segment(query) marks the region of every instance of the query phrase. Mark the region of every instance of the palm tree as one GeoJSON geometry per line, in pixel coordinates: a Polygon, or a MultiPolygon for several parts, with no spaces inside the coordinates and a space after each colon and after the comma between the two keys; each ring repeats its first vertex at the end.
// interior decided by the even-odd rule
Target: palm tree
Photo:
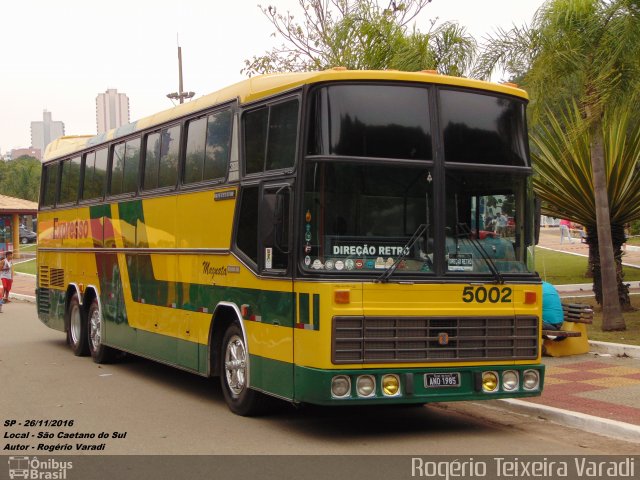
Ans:
{"type": "Polygon", "coordinates": [[[445,22],[437,26],[433,24],[429,32],[425,33],[415,31],[410,35],[403,37],[403,43],[399,45],[389,65],[390,68],[408,71],[415,71],[431,69],[436,70],[442,74],[454,76],[468,75],[471,71],[472,65],[477,53],[477,42],[466,30],[466,28],[454,22],[445,22]]]}
{"type": "Polygon", "coordinates": [[[499,31],[487,41],[487,49],[478,62],[476,74],[486,76],[499,66],[522,78],[522,82],[531,92],[534,113],[544,111],[544,107],[569,99],[574,99],[590,132],[588,147],[593,186],[597,237],[602,279],[603,330],[624,330],[625,325],[618,299],[614,253],[611,234],[610,200],[608,196],[603,131],[603,120],[607,111],[629,99],[640,85],[640,6],[637,0],[548,0],[537,12],[530,27],[515,28],[509,31],[499,31]]]}
{"type": "MultiPolygon", "coordinates": [[[[569,219],[588,227],[587,241],[590,251],[589,263],[594,279],[594,290],[599,303],[602,295],[599,258],[594,254],[598,249],[593,178],[590,162],[591,132],[577,105],[574,103],[559,113],[547,110],[542,121],[532,131],[532,156],[535,166],[534,189],[545,202],[545,213],[558,217],[569,219]]],[[[622,257],[621,245],[625,242],[624,225],[640,217],[640,176],[637,171],[640,166],[640,122],[631,120],[638,106],[633,104],[607,112],[603,119],[602,128],[605,150],[605,166],[610,207],[612,240],[616,267],[618,295],[621,307],[631,309],[628,289],[623,282],[622,257]]]]}

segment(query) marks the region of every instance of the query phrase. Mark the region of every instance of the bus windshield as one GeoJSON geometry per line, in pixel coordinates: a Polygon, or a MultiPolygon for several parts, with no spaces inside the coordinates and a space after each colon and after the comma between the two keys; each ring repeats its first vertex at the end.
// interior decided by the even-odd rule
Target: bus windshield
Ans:
{"type": "Polygon", "coordinates": [[[394,277],[410,274],[435,274],[439,263],[441,272],[447,274],[491,274],[494,269],[501,273],[527,273],[527,253],[531,244],[529,230],[521,219],[525,218],[526,178],[515,174],[454,171],[446,177],[446,201],[442,213],[445,225],[443,235],[438,236],[434,229],[433,175],[430,167],[371,165],[343,162],[312,162],[306,170],[304,206],[304,268],[310,271],[317,270],[340,272],[381,272],[392,267],[399,260],[394,277]],[[407,244],[418,230],[422,234],[408,249],[407,244]],[[438,242],[443,246],[439,249],[434,248],[438,242]]]}
{"type": "Polygon", "coordinates": [[[311,164],[307,170],[304,212],[305,267],[312,270],[343,271],[381,271],[391,267],[397,258],[404,253],[405,258],[397,268],[410,272],[432,272],[433,245],[432,232],[433,202],[432,198],[433,180],[429,168],[367,165],[339,162],[320,162],[311,164]],[[424,233],[413,245],[410,252],[404,252],[405,245],[422,224],[426,226],[424,233]]]}

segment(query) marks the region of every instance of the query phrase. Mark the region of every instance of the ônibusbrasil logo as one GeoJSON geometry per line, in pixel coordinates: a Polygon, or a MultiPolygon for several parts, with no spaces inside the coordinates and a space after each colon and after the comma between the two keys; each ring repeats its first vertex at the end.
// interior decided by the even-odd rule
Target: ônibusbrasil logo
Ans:
{"type": "Polygon", "coordinates": [[[27,479],[56,480],[62,480],[67,479],[67,470],[73,469],[73,462],[69,461],[60,461],[52,458],[44,460],[40,460],[36,457],[31,458],[27,456],[10,456],[8,460],[9,475],[10,479],[22,478],[27,479]]]}

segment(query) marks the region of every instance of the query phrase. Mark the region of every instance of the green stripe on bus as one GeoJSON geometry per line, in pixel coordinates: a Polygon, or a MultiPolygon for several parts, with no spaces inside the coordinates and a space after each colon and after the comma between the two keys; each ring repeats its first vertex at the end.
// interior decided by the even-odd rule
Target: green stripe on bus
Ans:
{"type": "Polygon", "coordinates": [[[320,328],[320,295],[318,294],[313,294],[313,324],[314,330],[318,331],[320,328]]]}
{"type": "Polygon", "coordinates": [[[294,294],[290,292],[267,291],[255,289],[166,281],[155,279],[150,255],[127,255],[128,275],[133,299],[137,302],[146,304],[166,307],[175,305],[175,309],[199,312],[207,312],[212,313],[220,301],[235,303],[237,305],[249,304],[254,314],[260,317],[262,322],[268,324],[276,324],[292,328],[294,323],[293,317],[295,310],[294,294]]]}
{"type": "Polygon", "coordinates": [[[135,227],[139,223],[144,224],[143,204],[141,200],[135,200],[119,203],[118,206],[119,218],[129,224],[135,227]]]}
{"type": "Polygon", "coordinates": [[[92,219],[99,219],[103,217],[111,218],[111,205],[107,204],[100,205],[94,205],[89,207],[90,217],[92,219]]]}
{"type": "Polygon", "coordinates": [[[299,310],[298,315],[298,323],[303,324],[309,324],[309,294],[303,293],[299,293],[299,302],[298,306],[299,310]]]}
{"type": "Polygon", "coordinates": [[[280,397],[288,399],[293,399],[294,393],[293,384],[293,374],[294,368],[293,364],[250,354],[250,384],[253,388],[274,394],[280,397]]]}

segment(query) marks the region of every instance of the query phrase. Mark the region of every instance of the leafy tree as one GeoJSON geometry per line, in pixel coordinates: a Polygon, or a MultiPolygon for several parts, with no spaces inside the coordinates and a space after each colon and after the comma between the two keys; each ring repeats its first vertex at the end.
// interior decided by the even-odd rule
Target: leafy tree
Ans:
{"type": "Polygon", "coordinates": [[[281,72],[321,70],[339,65],[351,69],[398,69],[407,70],[438,69],[441,73],[460,75],[469,70],[476,51],[476,42],[460,25],[448,22],[436,26],[435,22],[430,22],[429,32],[423,33],[414,27],[410,32],[410,25],[431,0],[406,0],[401,2],[391,1],[387,7],[381,7],[376,0],[298,0],[303,17],[299,22],[291,12],[281,13],[275,6],[259,7],[276,29],[274,36],[279,36],[285,43],[264,54],[246,60],[242,72],[248,75],[281,72]]]}
{"type": "Polygon", "coordinates": [[[33,157],[22,156],[17,159],[6,162],[0,162],[0,193],[6,195],[32,201],[37,201],[39,196],[41,169],[41,162],[33,157]]]}
{"type": "Polygon", "coordinates": [[[487,40],[486,48],[475,72],[480,76],[486,76],[498,66],[504,68],[512,75],[519,76],[532,95],[534,110],[544,111],[545,107],[569,99],[574,99],[590,131],[588,156],[592,173],[598,247],[602,278],[603,330],[624,330],[625,325],[618,300],[614,254],[611,231],[610,200],[607,195],[607,181],[605,163],[605,143],[603,137],[603,120],[607,111],[628,100],[637,92],[640,82],[640,7],[638,0],[549,0],[538,10],[531,25],[498,32],[487,40]]]}

